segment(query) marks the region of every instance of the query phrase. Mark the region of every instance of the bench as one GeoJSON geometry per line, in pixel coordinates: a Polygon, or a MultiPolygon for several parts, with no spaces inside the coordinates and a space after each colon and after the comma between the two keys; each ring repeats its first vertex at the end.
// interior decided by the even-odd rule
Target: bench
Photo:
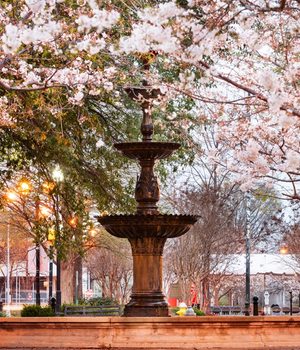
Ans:
{"type": "MultiPolygon", "coordinates": [[[[290,307],[283,307],[282,309],[282,313],[286,315],[290,315],[290,307]]],[[[292,309],[292,314],[299,314],[300,310],[300,308],[298,307],[293,306],[292,309]]],[[[273,312],[275,311],[273,310],[272,310],[273,312]]]]}
{"type": "Polygon", "coordinates": [[[229,315],[230,313],[230,307],[222,307],[221,311],[222,309],[222,313],[220,314],[225,315],[229,315]]]}
{"type": "Polygon", "coordinates": [[[233,306],[235,307],[231,307],[231,314],[236,315],[241,314],[242,312],[242,308],[237,306],[233,306]]]}
{"type": "Polygon", "coordinates": [[[122,308],[121,305],[112,305],[90,306],[84,306],[80,305],[82,306],[65,306],[64,309],[64,316],[121,316],[122,312],[122,308]]]}
{"type": "Polygon", "coordinates": [[[217,315],[241,315],[242,313],[242,308],[237,306],[230,307],[228,306],[224,306],[218,307],[220,306],[213,306],[215,307],[211,307],[211,312],[217,315]]]}
{"type": "Polygon", "coordinates": [[[283,307],[282,309],[282,313],[286,315],[289,315],[290,313],[290,308],[288,307],[283,307]]]}
{"type": "Polygon", "coordinates": [[[273,315],[280,315],[281,311],[282,310],[278,307],[272,307],[274,308],[271,307],[272,316],[273,315]]]}
{"type": "Polygon", "coordinates": [[[220,315],[221,313],[221,308],[219,307],[212,307],[211,310],[211,312],[217,315],[220,315]]]}

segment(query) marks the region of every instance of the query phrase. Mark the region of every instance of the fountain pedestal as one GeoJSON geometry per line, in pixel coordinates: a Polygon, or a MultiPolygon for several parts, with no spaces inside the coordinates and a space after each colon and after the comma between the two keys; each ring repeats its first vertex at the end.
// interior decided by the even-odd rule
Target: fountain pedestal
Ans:
{"type": "Polygon", "coordinates": [[[160,316],[170,316],[169,306],[165,296],[163,293],[162,278],[162,257],[164,245],[166,241],[166,238],[146,237],[129,239],[132,248],[133,260],[133,287],[130,302],[125,307],[124,312],[124,316],[147,316],[151,317],[160,316]]]}

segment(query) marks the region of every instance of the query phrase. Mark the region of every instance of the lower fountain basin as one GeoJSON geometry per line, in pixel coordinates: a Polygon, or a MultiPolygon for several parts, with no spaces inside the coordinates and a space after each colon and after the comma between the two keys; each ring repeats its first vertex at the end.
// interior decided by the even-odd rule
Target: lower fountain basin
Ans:
{"type": "Polygon", "coordinates": [[[104,228],[111,234],[116,237],[123,238],[155,237],[164,238],[173,238],[178,237],[186,233],[197,221],[199,217],[191,215],[178,215],[146,214],[148,215],[140,214],[131,214],[129,215],[99,216],[97,218],[104,228]]]}

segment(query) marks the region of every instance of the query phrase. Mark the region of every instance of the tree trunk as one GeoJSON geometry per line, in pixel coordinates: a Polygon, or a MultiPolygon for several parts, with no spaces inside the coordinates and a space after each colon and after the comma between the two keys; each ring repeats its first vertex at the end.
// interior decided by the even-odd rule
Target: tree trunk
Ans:
{"type": "Polygon", "coordinates": [[[214,289],[214,305],[217,306],[219,305],[219,290],[216,286],[214,289]]]}
{"type": "Polygon", "coordinates": [[[73,303],[74,301],[74,295],[75,285],[74,281],[75,281],[74,277],[75,273],[75,264],[73,259],[68,259],[64,261],[61,261],[61,303],[63,304],[64,302],[69,303],[73,303]]]}
{"type": "Polygon", "coordinates": [[[79,300],[79,298],[81,299],[83,298],[82,281],[82,258],[83,257],[79,256],[75,259],[74,268],[73,281],[74,289],[73,294],[75,297],[76,293],[76,270],[78,273],[78,278],[77,295],[79,300]]]}
{"type": "Polygon", "coordinates": [[[203,309],[202,309],[206,314],[209,313],[210,313],[210,306],[209,289],[209,282],[207,277],[206,276],[203,280],[203,309]]]}
{"type": "Polygon", "coordinates": [[[191,299],[191,283],[186,280],[181,280],[179,281],[182,297],[182,301],[186,303],[188,305],[190,303],[191,299]]]}
{"type": "Polygon", "coordinates": [[[25,286],[25,290],[30,290],[31,288],[31,280],[28,269],[28,255],[26,258],[26,271],[25,286]]]}

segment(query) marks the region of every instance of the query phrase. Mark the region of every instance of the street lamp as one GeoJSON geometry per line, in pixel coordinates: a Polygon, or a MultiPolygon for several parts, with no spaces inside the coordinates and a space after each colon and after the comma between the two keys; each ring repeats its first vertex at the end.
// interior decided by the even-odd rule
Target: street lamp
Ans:
{"type": "Polygon", "coordinates": [[[69,221],[69,225],[74,228],[76,227],[77,223],[77,217],[76,216],[72,216],[69,221]]]}
{"type": "Polygon", "coordinates": [[[246,286],[245,307],[245,316],[250,316],[250,310],[249,312],[250,304],[250,218],[251,214],[250,203],[250,192],[251,191],[247,190],[246,195],[246,286]]]}
{"type": "MultiPolygon", "coordinates": [[[[56,299],[56,314],[58,315],[60,314],[61,298],[61,282],[60,278],[61,270],[61,266],[60,261],[58,256],[59,254],[59,246],[60,242],[58,242],[57,257],[57,278],[56,299]]],[[[56,165],[52,175],[54,181],[59,185],[59,183],[63,181],[63,174],[59,166],[60,165],[56,165]]],[[[60,224],[62,220],[61,215],[61,210],[59,200],[59,195],[57,195],[57,200],[58,216],[59,220],[58,229],[58,238],[60,241],[60,231],[59,233],[60,228],[60,224]]]]}
{"type": "Polygon", "coordinates": [[[280,254],[284,254],[283,255],[287,254],[288,251],[286,247],[284,246],[280,248],[280,254]]]}
{"type": "Polygon", "coordinates": [[[63,181],[64,177],[59,165],[56,165],[56,166],[54,170],[52,175],[53,179],[56,183],[59,183],[63,181]]]}
{"type": "Polygon", "coordinates": [[[89,233],[91,237],[95,237],[97,233],[97,230],[96,229],[92,227],[89,231],[89,233]]]}
{"type": "MultiPolygon", "coordinates": [[[[49,291],[48,300],[50,306],[52,304],[53,288],[53,243],[55,239],[55,231],[53,228],[49,228],[48,231],[48,235],[47,239],[49,243],[49,251],[50,249],[49,256],[49,291]]],[[[52,210],[49,206],[45,205],[44,205],[39,208],[40,215],[44,218],[47,219],[48,217],[52,215],[52,210]]],[[[54,189],[55,185],[53,182],[45,181],[47,182],[43,182],[42,187],[44,192],[48,194],[54,189]]],[[[59,172],[57,176],[60,176],[59,172]]]]}
{"type": "Polygon", "coordinates": [[[30,180],[29,182],[27,179],[21,179],[18,184],[18,190],[21,194],[25,196],[29,194],[31,186],[30,180]]]}

